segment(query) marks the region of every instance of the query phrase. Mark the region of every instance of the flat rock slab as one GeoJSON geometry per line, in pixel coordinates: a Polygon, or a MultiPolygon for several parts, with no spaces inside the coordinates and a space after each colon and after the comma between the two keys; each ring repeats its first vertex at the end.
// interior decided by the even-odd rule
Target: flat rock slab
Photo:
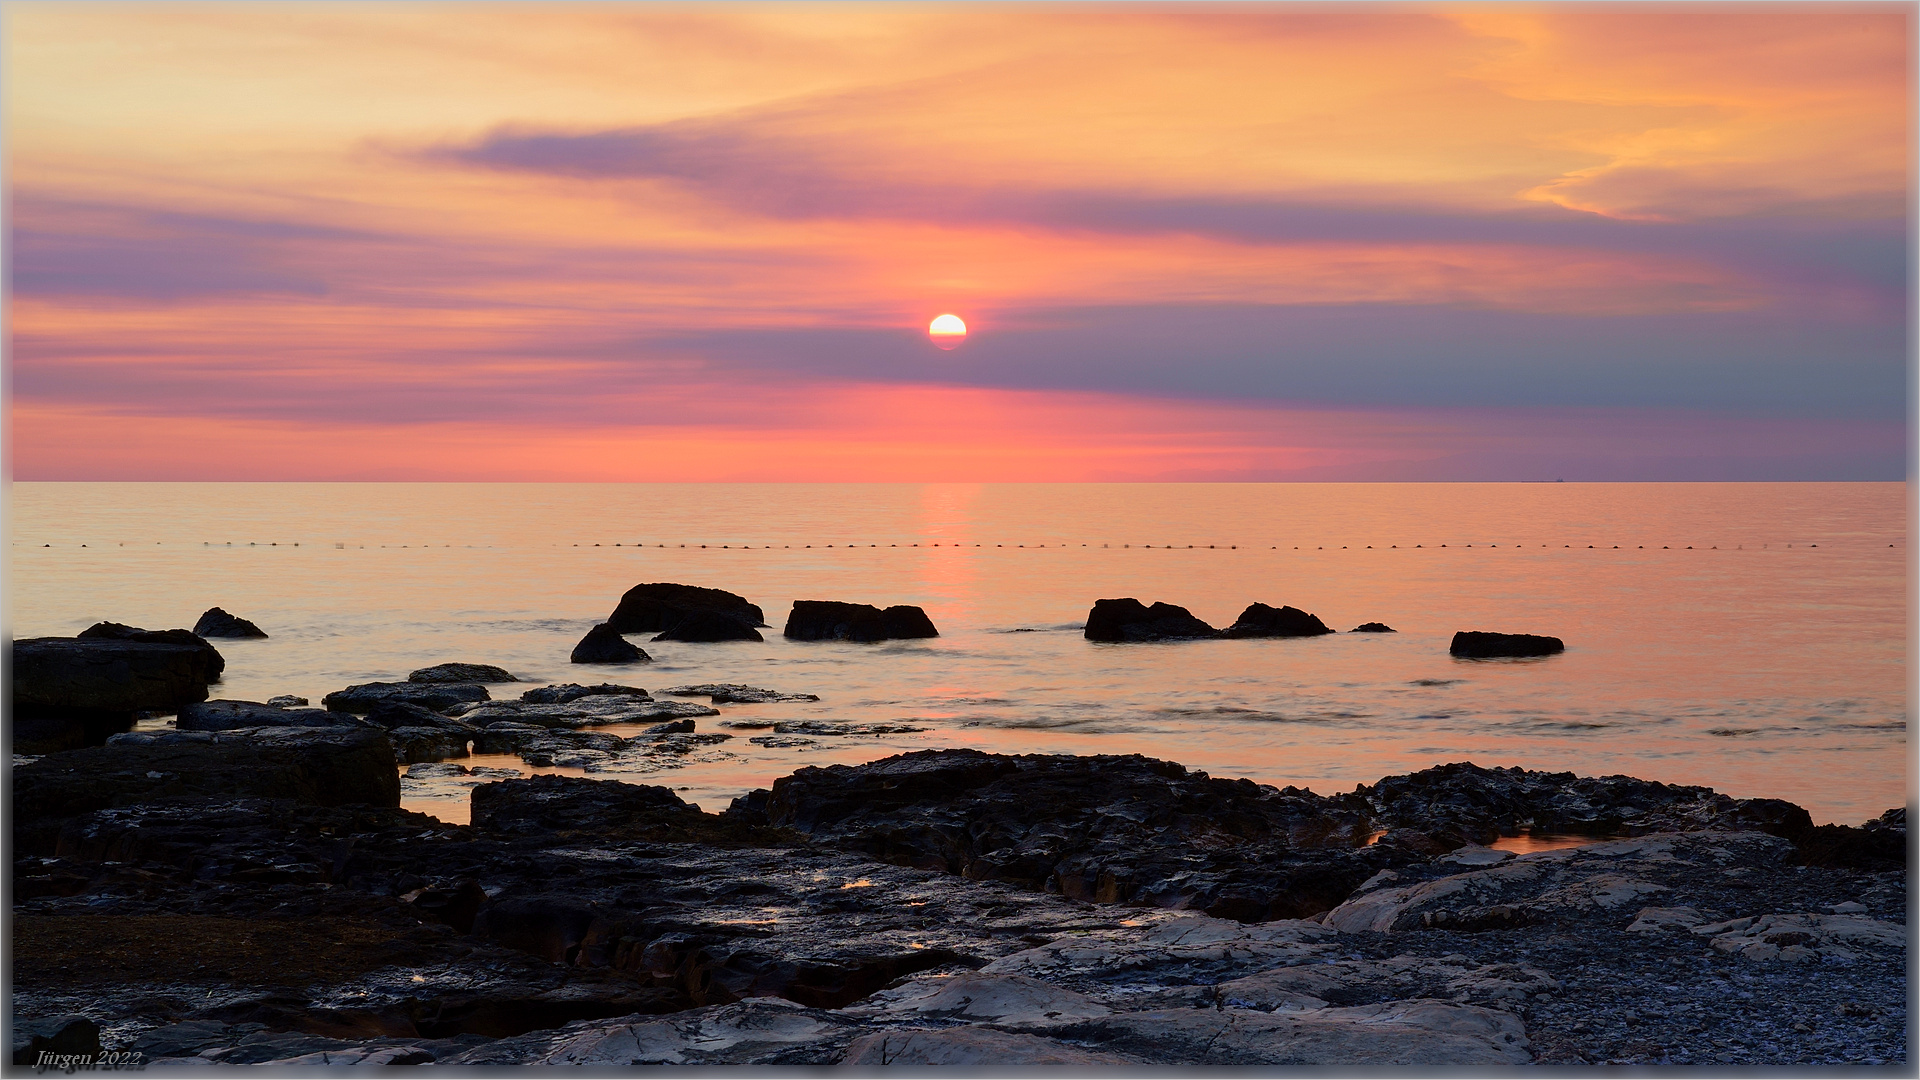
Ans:
{"type": "Polygon", "coordinates": [[[1106,1018],[1063,1025],[1051,1033],[1097,1050],[1134,1055],[1152,1055],[1154,1061],[1198,1065],[1413,1066],[1510,1066],[1530,1063],[1529,1043],[1522,1023],[1510,1013],[1441,1001],[1414,1000],[1296,1013],[1193,1009],[1119,1014],[1106,1018]]]}
{"type": "Polygon", "coordinates": [[[1540,635],[1461,631],[1455,634],[1450,644],[1449,653],[1454,656],[1468,658],[1487,658],[1544,656],[1564,652],[1564,641],[1556,637],[1540,635]]]}
{"type": "Polygon", "coordinates": [[[937,1029],[897,1029],[865,1035],[851,1044],[840,1064],[847,1066],[875,1067],[955,1066],[991,1070],[1049,1065],[1088,1068],[1104,1066],[1140,1066],[1142,1059],[1094,1051],[1050,1038],[971,1026],[937,1029]]]}
{"type": "Polygon", "coordinates": [[[697,1008],[668,1016],[577,1022],[556,1031],[539,1032],[499,1042],[445,1059],[449,1065],[515,1064],[628,1066],[641,1065],[722,1065],[831,1064],[844,1056],[846,1045],[861,1033],[859,1026],[827,1010],[811,1009],[781,999],[757,998],[733,1004],[697,1008]]]}
{"type": "Polygon", "coordinates": [[[668,687],[660,693],[676,696],[707,696],[715,703],[762,703],[819,701],[818,694],[788,694],[769,689],[739,684],[699,684],[668,687]]]}
{"type": "Polygon", "coordinates": [[[612,695],[648,698],[649,694],[644,688],[607,683],[589,686],[573,683],[568,683],[528,690],[521,695],[520,701],[536,704],[560,704],[576,700],[582,697],[601,695],[612,695]]]}
{"type": "Polygon", "coordinates": [[[489,701],[491,696],[484,686],[474,683],[375,682],[353,685],[322,697],[322,704],[327,710],[363,714],[382,706],[401,703],[417,705],[436,712],[444,712],[459,704],[489,701]]]}
{"type": "Polygon", "coordinates": [[[652,698],[612,694],[596,694],[560,703],[544,704],[525,702],[491,702],[458,711],[455,715],[464,722],[483,729],[499,722],[555,728],[575,728],[721,715],[720,710],[690,702],[657,700],[652,698]]]}
{"type": "Polygon", "coordinates": [[[796,600],[783,629],[783,636],[795,640],[816,641],[837,640],[860,642],[939,637],[938,631],[921,608],[909,605],[894,605],[883,610],[872,605],[832,601],[796,600]]]}
{"type": "Polygon", "coordinates": [[[1344,932],[1394,932],[1427,928],[1471,930],[1549,923],[1605,922],[1619,927],[1651,900],[1672,894],[1677,885],[1713,880],[1725,870],[1782,866],[1793,856],[1790,841],[1760,833],[1694,833],[1657,835],[1524,855],[1493,867],[1400,886],[1390,885],[1391,875],[1379,879],[1375,888],[1343,903],[1324,916],[1325,923],[1344,932]]]}
{"type": "Polygon", "coordinates": [[[311,709],[287,709],[271,704],[237,700],[218,699],[181,706],[175,724],[179,731],[223,731],[244,728],[269,727],[366,727],[368,722],[350,713],[311,709]]]}
{"type": "Polygon", "coordinates": [[[400,792],[393,748],[385,732],[369,728],[259,728],[220,732],[127,733],[105,746],[51,754],[12,772],[15,823],[73,816],[95,810],[158,799],[197,795],[251,796],[288,799],[321,806],[361,803],[397,807],[400,792]]]}

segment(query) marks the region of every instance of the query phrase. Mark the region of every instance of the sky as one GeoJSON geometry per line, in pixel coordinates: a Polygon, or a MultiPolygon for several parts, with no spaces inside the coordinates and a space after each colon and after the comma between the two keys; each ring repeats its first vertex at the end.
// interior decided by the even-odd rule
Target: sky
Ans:
{"type": "Polygon", "coordinates": [[[11,470],[17,480],[1087,481],[1897,480],[1906,477],[1910,291],[1911,5],[744,4],[11,2],[4,7],[11,470]],[[969,324],[962,346],[936,349],[925,330],[943,312],[969,324]]]}

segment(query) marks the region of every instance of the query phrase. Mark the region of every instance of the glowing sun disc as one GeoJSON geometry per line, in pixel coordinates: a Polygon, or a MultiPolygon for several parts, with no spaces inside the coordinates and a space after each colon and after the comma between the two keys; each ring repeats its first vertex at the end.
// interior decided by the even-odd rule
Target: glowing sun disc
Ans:
{"type": "Polygon", "coordinates": [[[968,332],[965,322],[957,316],[950,314],[941,314],[929,324],[928,333],[930,338],[935,345],[943,349],[952,349],[964,340],[968,332]]]}

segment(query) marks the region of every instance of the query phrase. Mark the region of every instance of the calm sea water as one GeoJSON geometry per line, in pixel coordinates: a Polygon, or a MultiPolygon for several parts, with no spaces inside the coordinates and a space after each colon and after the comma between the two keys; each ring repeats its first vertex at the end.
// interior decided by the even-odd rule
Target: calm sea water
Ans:
{"type": "MultiPolygon", "coordinates": [[[[737,682],[821,696],[818,703],[722,707],[728,718],[911,721],[927,730],[883,737],[819,737],[811,747],[759,747],[738,736],[670,771],[606,776],[673,786],[709,810],[806,764],[854,763],[916,748],[968,746],[1000,752],[1144,752],[1219,774],[1331,791],[1448,761],[1645,777],[1800,802],[1820,821],[1858,822],[1908,800],[1905,488],[1900,484],[1074,485],[18,484],[11,487],[8,612],[15,636],[69,635],[102,618],[154,628],[185,626],[214,604],[261,624],[269,640],[218,642],[229,664],[217,698],[310,697],[446,660],[500,664],[533,683],[612,680],[654,688],[688,682],[737,682]],[[729,589],[761,605],[774,627],[765,643],[640,643],[657,662],[627,669],[570,665],[570,648],[635,582],[672,581],[729,589]],[[1174,602],[1223,627],[1250,601],[1301,606],[1341,631],[1378,619],[1398,634],[1133,645],[1090,644],[1079,629],[1097,597],[1174,602]],[[943,633],[939,639],[866,645],[786,642],[777,632],[795,598],[923,605],[943,633]],[[1447,656],[1449,636],[1461,629],[1557,634],[1568,652],[1535,661],[1460,661],[1447,656]]],[[[409,784],[409,805],[464,821],[462,790],[409,784]]],[[[530,769],[507,757],[469,762],[530,769]]]]}

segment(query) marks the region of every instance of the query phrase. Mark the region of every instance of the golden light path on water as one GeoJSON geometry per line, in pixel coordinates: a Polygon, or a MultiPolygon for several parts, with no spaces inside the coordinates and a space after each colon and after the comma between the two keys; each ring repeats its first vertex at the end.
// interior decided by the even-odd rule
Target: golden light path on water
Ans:
{"type": "MultiPolygon", "coordinates": [[[[188,625],[215,604],[264,626],[268,640],[219,642],[229,667],[214,696],[253,700],[289,693],[310,698],[446,660],[499,664],[528,682],[491,687],[502,700],[541,683],[614,681],[648,687],[726,681],[820,695],[820,702],[725,706],[699,729],[734,736],[668,771],[602,771],[591,776],[670,785],[711,811],[806,764],[854,763],[914,749],[967,746],[998,752],[1145,753],[1225,776],[1332,791],[1449,761],[1639,777],[1796,801],[1821,822],[1857,823],[1907,799],[1904,501],[1900,484],[1178,485],[935,485],[15,484],[9,617],[15,636],[71,634],[102,618],[156,628],[188,625]],[[656,662],[632,667],[569,665],[567,652],[631,584],[671,580],[732,590],[762,606],[772,627],[763,643],[638,643],[656,662]],[[1341,631],[1378,619],[1398,633],[1144,645],[1090,644],[1078,631],[1093,600],[1117,595],[1178,603],[1219,627],[1253,601],[1304,607],[1341,631]],[[938,639],[866,645],[785,641],[778,630],[793,599],[921,604],[942,632],[938,639]],[[1455,661],[1445,645],[1458,629],[1551,633],[1567,640],[1567,653],[1539,661],[1455,661]],[[786,721],[907,723],[923,731],[873,736],[814,735],[790,746],[751,743],[772,730],[720,725],[786,721]]],[[[454,782],[408,783],[408,806],[464,821],[466,788],[454,782]]],[[[462,763],[549,772],[505,756],[462,763]]]]}

